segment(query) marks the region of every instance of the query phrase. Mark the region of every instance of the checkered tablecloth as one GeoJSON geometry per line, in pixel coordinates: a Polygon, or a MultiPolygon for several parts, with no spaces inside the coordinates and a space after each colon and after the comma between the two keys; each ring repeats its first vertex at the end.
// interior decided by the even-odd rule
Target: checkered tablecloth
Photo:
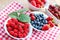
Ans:
{"type": "MultiPolygon", "coordinates": [[[[0,40],[16,40],[12,38],[8,35],[7,34],[4,29],[4,23],[7,18],[8,18],[8,14],[11,12],[18,10],[23,8],[24,7],[19,4],[19,3],[15,2],[12,2],[12,3],[5,7],[6,8],[1,11],[0,12],[0,40]]],[[[58,27],[54,27],[52,28],[47,31],[41,31],[39,32],[35,30],[33,30],[33,32],[30,38],[25,38],[25,40],[55,40],[57,36],[60,32],[60,29],[58,27]]],[[[29,11],[25,12],[28,14],[31,12],[29,11]]]]}

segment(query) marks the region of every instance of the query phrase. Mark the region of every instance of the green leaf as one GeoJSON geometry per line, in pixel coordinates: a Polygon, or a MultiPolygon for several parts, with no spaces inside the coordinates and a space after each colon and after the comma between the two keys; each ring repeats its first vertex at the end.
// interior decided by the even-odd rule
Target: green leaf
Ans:
{"type": "Polygon", "coordinates": [[[19,21],[26,22],[30,22],[30,18],[29,15],[25,14],[20,14],[18,18],[19,21]]]}
{"type": "Polygon", "coordinates": [[[18,16],[17,12],[13,12],[8,15],[13,18],[17,18],[18,16]]]}
{"type": "Polygon", "coordinates": [[[28,9],[26,8],[22,9],[21,9],[15,12],[22,13],[28,11],[28,9]]]}

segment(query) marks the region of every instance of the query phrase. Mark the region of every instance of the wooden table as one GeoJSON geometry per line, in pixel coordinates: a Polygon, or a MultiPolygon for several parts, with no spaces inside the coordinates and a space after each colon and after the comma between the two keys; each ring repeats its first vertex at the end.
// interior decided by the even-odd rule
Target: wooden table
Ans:
{"type": "MultiPolygon", "coordinates": [[[[28,5],[27,0],[0,0],[0,11],[7,5],[13,1],[17,1],[18,2],[22,4],[20,5],[22,5],[27,8],[28,8],[28,5]]],[[[55,0],[50,0],[50,2],[51,4],[55,2],[60,5],[60,0],[57,0],[53,1],[55,0]]],[[[59,33],[56,39],[56,40],[60,40],[60,35],[59,33]]],[[[58,27],[60,28],[60,23],[58,27]]]]}

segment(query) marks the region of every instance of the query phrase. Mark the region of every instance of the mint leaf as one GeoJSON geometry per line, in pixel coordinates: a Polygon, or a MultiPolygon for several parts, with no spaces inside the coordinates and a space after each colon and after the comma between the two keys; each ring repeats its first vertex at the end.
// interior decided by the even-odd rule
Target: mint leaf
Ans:
{"type": "Polygon", "coordinates": [[[15,12],[22,13],[28,11],[28,9],[26,8],[22,9],[21,9],[15,12]]]}
{"type": "Polygon", "coordinates": [[[8,15],[13,18],[17,18],[18,16],[17,12],[13,12],[10,14],[8,15]]]}
{"type": "Polygon", "coordinates": [[[19,21],[26,22],[30,22],[30,18],[29,15],[25,14],[20,14],[18,18],[19,21]]]}

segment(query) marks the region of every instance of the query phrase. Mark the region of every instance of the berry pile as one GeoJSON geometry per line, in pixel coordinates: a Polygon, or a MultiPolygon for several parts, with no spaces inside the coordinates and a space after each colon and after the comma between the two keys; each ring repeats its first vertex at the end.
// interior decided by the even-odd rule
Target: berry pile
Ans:
{"type": "Polygon", "coordinates": [[[57,6],[50,5],[48,10],[57,18],[60,19],[60,7],[55,7],[57,6]]]}
{"type": "Polygon", "coordinates": [[[29,0],[30,3],[34,6],[38,8],[39,8],[43,7],[46,2],[45,0],[29,0]]]}
{"type": "Polygon", "coordinates": [[[8,21],[6,25],[8,32],[13,36],[19,38],[23,38],[27,36],[29,32],[29,23],[25,23],[21,22],[14,18],[12,18],[9,20],[8,21]]]}
{"type": "Polygon", "coordinates": [[[54,27],[54,23],[52,22],[53,18],[49,17],[46,19],[43,14],[35,14],[37,15],[30,14],[31,19],[31,23],[33,27],[39,30],[47,30],[51,27],[54,27]],[[32,18],[32,16],[33,16],[33,17],[32,18]]]}

